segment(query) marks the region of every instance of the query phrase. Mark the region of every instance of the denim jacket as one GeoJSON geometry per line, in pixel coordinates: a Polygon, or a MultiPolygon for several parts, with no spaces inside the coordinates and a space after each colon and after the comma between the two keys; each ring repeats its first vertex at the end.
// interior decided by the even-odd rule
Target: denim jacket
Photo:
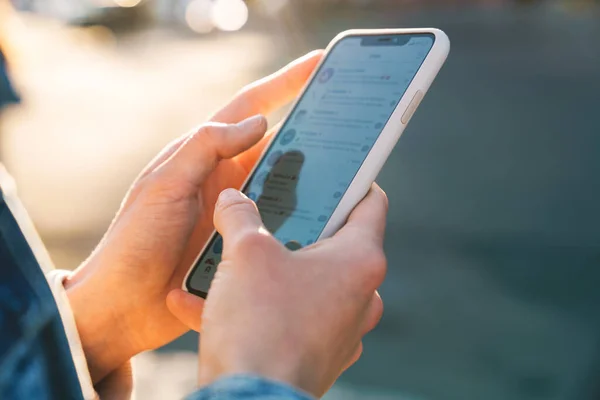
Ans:
{"type": "Polygon", "coordinates": [[[82,391],[58,309],[48,283],[36,259],[6,201],[4,193],[0,190],[0,399],[83,399],[82,391]]]}
{"type": "Polygon", "coordinates": [[[300,392],[286,385],[265,379],[260,377],[240,375],[225,377],[202,389],[187,398],[187,400],[314,400],[311,396],[300,392]]]}

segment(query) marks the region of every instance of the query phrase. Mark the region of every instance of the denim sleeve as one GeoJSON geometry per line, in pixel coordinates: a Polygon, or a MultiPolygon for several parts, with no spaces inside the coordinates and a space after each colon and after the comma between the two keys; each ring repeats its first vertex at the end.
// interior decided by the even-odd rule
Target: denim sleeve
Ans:
{"type": "Polygon", "coordinates": [[[236,375],[222,378],[190,395],[186,400],[314,400],[314,398],[287,385],[259,377],[242,375],[236,375]]]}
{"type": "Polygon", "coordinates": [[[8,73],[6,66],[6,61],[1,49],[0,50],[0,109],[5,105],[18,102],[19,99],[13,88],[9,80],[8,73]]]}

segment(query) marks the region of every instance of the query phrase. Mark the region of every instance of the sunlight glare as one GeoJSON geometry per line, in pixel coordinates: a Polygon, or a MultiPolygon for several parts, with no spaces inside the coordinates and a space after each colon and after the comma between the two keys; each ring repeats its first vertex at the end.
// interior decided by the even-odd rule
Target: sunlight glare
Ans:
{"type": "Polygon", "coordinates": [[[244,1],[240,0],[216,0],[213,5],[212,12],[212,20],[215,26],[221,30],[226,31],[236,31],[242,28],[246,23],[248,19],[248,8],[244,1]]]}
{"type": "Polygon", "coordinates": [[[213,6],[211,0],[194,0],[189,3],[186,9],[185,16],[186,23],[194,32],[201,33],[208,33],[213,30],[214,26],[211,18],[211,14],[213,6]]]}
{"type": "Polygon", "coordinates": [[[131,8],[136,6],[140,4],[142,0],[114,0],[114,2],[117,6],[125,8],[131,8]]]}

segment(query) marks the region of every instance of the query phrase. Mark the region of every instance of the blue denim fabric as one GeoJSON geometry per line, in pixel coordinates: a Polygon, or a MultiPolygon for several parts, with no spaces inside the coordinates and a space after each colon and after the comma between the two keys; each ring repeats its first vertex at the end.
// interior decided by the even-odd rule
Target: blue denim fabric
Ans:
{"type": "Polygon", "coordinates": [[[0,48],[0,109],[6,104],[18,102],[18,97],[10,83],[6,69],[6,62],[4,56],[0,48]]]}
{"type": "Polygon", "coordinates": [[[58,309],[45,277],[37,261],[10,210],[6,204],[0,188],[0,399],[7,400],[31,399],[44,400],[83,399],[82,392],[58,309]]]}
{"type": "Polygon", "coordinates": [[[287,385],[255,376],[237,375],[223,378],[201,389],[187,398],[187,400],[314,400],[314,398],[287,385]]]}

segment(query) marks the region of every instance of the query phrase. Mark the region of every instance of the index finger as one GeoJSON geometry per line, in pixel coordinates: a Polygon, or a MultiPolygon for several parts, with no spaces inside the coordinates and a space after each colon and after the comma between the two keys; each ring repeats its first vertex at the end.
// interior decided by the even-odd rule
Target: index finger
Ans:
{"type": "Polygon", "coordinates": [[[278,71],[246,87],[225,107],[214,115],[211,120],[216,122],[235,123],[256,114],[261,114],[265,115],[286,104],[296,97],[320,60],[323,54],[323,50],[316,50],[294,61],[278,71]]]}
{"type": "Polygon", "coordinates": [[[261,140],[251,148],[235,157],[235,158],[245,170],[249,174],[256,163],[266,147],[272,140],[274,135],[278,132],[282,125],[284,121],[280,121],[280,122],[270,129],[267,132],[261,140]]]}

